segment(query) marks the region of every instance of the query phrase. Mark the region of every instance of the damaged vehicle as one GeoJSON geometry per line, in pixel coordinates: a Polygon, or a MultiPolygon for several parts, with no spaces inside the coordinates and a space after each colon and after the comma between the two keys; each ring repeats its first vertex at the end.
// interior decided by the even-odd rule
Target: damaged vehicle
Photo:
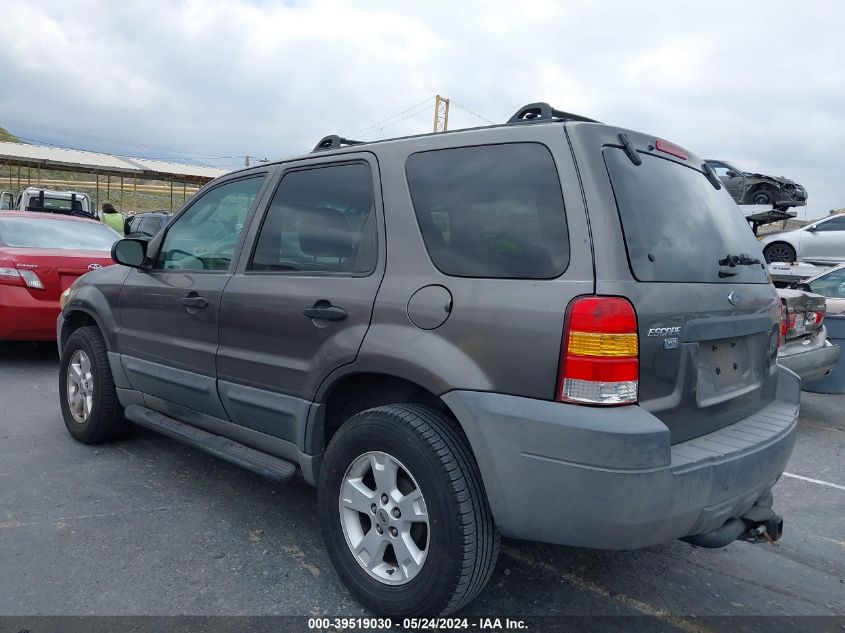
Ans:
{"type": "Polygon", "coordinates": [[[806,226],[797,229],[768,234],[759,238],[767,263],[800,261],[814,263],[839,263],[845,261],[845,213],[825,217],[806,226]]]}
{"type": "Polygon", "coordinates": [[[705,161],[707,165],[713,169],[719,179],[737,203],[741,205],[770,205],[778,210],[785,211],[791,207],[806,205],[807,199],[806,189],[798,183],[783,177],[777,177],[756,173],[746,172],[726,161],[712,160],[705,161]]]}
{"type": "Polygon", "coordinates": [[[828,374],[838,361],[841,349],[827,340],[826,330],[823,323],[826,312],[826,301],[824,296],[800,289],[779,289],[778,293],[781,299],[783,317],[781,323],[780,345],[778,355],[778,363],[796,373],[802,380],[802,384],[816,380],[828,374]]]}
{"type": "Polygon", "coordinates": [[[233,172],[206,184],[152,240],[122,239],[112,249],[116,265],[86,274],[68,288],[56,329],[61,357],[58,393],[64,423],[72,438],[90,445],[126,436],[132,424],[151,429],[282,483],[301,478],[318,489],[318,526],[337,575],[367,608],[388,616],[438,615],[457,611],[477,596],[493,575],[501,537],[615,551],[643,548],[680,538],[699,547],[723,547],[737,540],[775,542],[783,531],[771,494],[794,449],[801,380],[777,363],[782,303],[769,280],[760,247],[741,212],[702,158],[666,140],[532,103],[499,125],[366,143],[326,135],[310,153],[233,172]]]}

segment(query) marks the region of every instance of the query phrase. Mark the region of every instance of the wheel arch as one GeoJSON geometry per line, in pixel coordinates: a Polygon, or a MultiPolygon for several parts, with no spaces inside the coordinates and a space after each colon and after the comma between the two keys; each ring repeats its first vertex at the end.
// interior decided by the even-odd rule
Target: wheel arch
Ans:
{"type": "Polygon", "coordinates": [[[473,445],[460,418],[441,396],[421,383],[399,375],[375,371],[359,371],[342,374],[329,384],[324,383],[320,390],[321,397],[311,405],[305,425],[300,452],[303,474],[308,482],[315,486],[319,478],[322,456],[334,434],[353,416],[368,409],[391,404],[412,403],[425,405],[444,413],[450,418],[472,457],[477,462],[476,449],[473,445]]]}
{"type": "Polygon", "coordinates": [[[773,203],[777,201],[779,190],[778,186],[776,184],[767,182],[759,182],[750,186],[746,192],[745,197],[746,202],[750,204],[753,200],[753,196],[759,191],[762,190],[771,191],[773,198],[773,203]]]}
{"type": "Polygon", "coordinates": [[[456,416],[442,399],[429,388],[409,378],[388,373],[372,371],[359,371],[341,375],[329,384],[321,386],[319,397],[313,408],[317,410],[315,415],[309,415],[309,427],[314,427],[306,430],[306,449],[316,452],[322,452],[327,446],[333,435],[348,419],[364,410],[385,405],[412,402],[429,406],[447,414],[460,426],[456,416]]]}
{"type": "Polygon", "coordinates": [[[62,313],[63,318],[58,341],[60,354],[70,336],[77,330],[82,327],[89,326],[94,326],[98,328],[103,335],[107,349],[110,349],[108,338],[106,337],[104,329],[98,319],[89,311],[77,307],[62,313]]]}

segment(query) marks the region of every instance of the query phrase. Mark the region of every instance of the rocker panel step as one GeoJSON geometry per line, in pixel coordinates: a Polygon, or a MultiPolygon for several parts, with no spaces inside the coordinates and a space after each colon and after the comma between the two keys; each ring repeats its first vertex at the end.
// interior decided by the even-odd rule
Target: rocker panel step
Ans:
{"type": "Polygon", "coordinates": [[[186,424],[139,405],[131,405],[125,409],[125,417],[134,423],[199,449],[214,456],[263,476],[275,482],[288,483],[296,477],[296,466],[289,462],[248,447],[223,437],[186,424]]]}

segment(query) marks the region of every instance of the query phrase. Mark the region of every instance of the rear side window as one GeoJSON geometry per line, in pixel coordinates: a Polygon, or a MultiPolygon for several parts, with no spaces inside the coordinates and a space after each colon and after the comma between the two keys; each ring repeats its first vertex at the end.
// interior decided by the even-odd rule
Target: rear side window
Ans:
{"type": "Polygon", "coordinates": [[[759,264],[724,267],[718,263],[729,255],[748,255],[750,259],[763,260],[761,249],[741,211],[725,189],[716,190],[702,172],[667,159],[641,154],[642,164],[635,166],[622,149],[610,147],[604,149],[604,157],[621,220],[631,269],[635,277],[641,281],[686,282],[768,283],[766,270],[759,264]]]}
{"type": "Polygon", "coordinates": [[[254,271],[301,272],[365,273],[374,269],[376,260],[376,241],[372,177],[369,166],[365,163],[353,163],[289,172],[283,178],[275,194],[260,231],[250,269],[254,271]]]}
{"type": "Polygon", "coordinates": [[[464,277],[545,279],[557,277],[566,269],[569,259],[568,233],[560,183],[551,153],[545,146],[534,143],[518,143],[458,148],[417,153],[407,159],[406,172],[414,207],[423,238],[434,265],[445,274],[464,277]]]}

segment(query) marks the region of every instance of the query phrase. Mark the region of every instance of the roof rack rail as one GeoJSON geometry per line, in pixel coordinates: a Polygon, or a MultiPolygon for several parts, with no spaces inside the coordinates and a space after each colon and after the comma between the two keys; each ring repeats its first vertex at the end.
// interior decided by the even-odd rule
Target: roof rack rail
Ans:
{"type": "Polygon", "coordinates": [[[349,146],[363,144],[365,141],[360,141],[348,139],[335,135],[328,135],[321,139],[312,151],[313,152],[331,149],[337,149],[345,146],[349,146]]]}
{"type": "Polygon", "coordinates": [[[516,112],[507,122],[507,124],[517,124],[544,121],[570,121],[599,122],[583,116],[562,111],[555,109],[545,102],[538,102],[525,105],[516,112]]]}

